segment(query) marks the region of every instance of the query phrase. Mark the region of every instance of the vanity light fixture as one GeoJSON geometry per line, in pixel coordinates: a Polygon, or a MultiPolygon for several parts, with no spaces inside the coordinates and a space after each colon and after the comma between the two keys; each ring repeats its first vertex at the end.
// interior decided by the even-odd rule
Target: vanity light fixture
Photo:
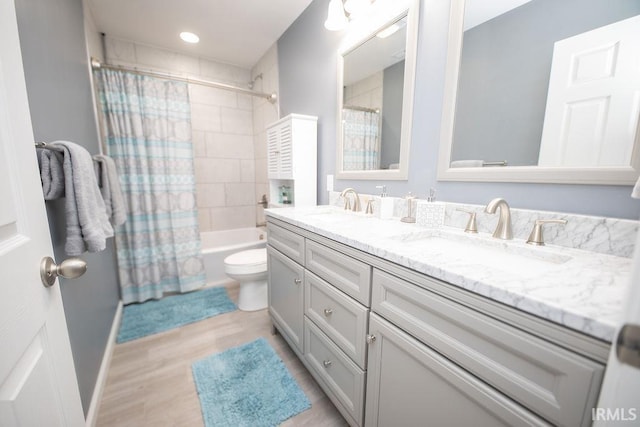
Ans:
{"type": "Polygon", "coordinates": [[[345,11],[352,17],[358,15],[360,15],[367,11],[367,10],[371,4],[371,0],[346,0],[344,7],[345,11]]]}
{"type": "Polygon", "coordinates": [[[348,20],[346,16],[343,5],[342,0],[331,0],[328,7],[328,14],[327,19],[324,24],[326,29],[332,31],[340,31],[347,27],[348,20]]]}
{"type": "Polygon", "coordinates": [[[193,33],[184,31],[186,32],[181,32],[179,36],[184,41],[188,43],[194,44],[199,42],[199,36],[193,33]]]}
{"type": "Polygon", "coordinates": [[[371,9],[371,7],[375,0],[346,0],[343,5],[343,0],[331,0],[328,7],[328,14],[327,19],[324,24],[325,28],[331,31],[340,31],[345,29],[350,20],[366,15],[371,9]]]}

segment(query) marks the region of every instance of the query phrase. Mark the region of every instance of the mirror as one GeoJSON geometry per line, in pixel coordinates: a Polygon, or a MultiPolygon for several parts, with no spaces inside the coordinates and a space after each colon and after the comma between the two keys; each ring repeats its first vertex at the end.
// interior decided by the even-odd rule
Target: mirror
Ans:
{"type": "Polygon", "coordinates": [[[624,0],[503,0],[452,0],[447,71],[438,174],[439,180],[572,183],[593,184],[634,184],[640,169],[638,119],[640,111],[640,2],[624,0]]]}
{"type": "Polygon", "coordinates": [[[338,82],[337,155],[336,176],[340,179],[404,180],[408,178],[408,159],[410,139],[417,37],[418,1],[386,2],[395,4],[392,8],[378,11],[377,20],[369,18],[367,27],[355,28],[344,41],[338,56],[338,82]]]}

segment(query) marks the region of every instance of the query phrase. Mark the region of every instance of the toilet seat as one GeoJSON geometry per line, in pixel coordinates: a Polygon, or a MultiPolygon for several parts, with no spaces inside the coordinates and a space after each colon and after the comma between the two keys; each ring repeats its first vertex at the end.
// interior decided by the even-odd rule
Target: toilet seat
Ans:
{"type": "Polygon", "coordinates": [[[255,249],[239,252],[226,257],[224,261],[226,274],[236,274],[238,275],[259,273],[267,271],[267,251],[265,247],[260,249],[255,249]]]}

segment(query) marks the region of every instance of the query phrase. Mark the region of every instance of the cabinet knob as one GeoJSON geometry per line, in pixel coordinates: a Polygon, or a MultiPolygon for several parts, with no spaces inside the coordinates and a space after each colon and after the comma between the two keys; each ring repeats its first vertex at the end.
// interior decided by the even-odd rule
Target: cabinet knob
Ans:
{"type": "Polygon", "coordinates": [[[366,342],[369,344],[371,344],[377,340],[376,336],[372,334],[370,334],[366,336],[366,342]]]}
{"type": "Polygon", "coordinates": [[[298,278],[296,278],[295,277],[294,282],[296,285],[300,285],[302,282],[302,280],[298,278]]]}
{"type": "Polygon", "coordinates": [[[326,317],[330,316],[333,312],[334,311],[330,308],[326,308],[325,310],[324,308],[324,314],[326,317]]]}
{"type": "Polygon", "coordinates": [[[332,365],[332,361],[330,360],[324,360],[323,363],[324,367],[327,368],[332,365]]]}

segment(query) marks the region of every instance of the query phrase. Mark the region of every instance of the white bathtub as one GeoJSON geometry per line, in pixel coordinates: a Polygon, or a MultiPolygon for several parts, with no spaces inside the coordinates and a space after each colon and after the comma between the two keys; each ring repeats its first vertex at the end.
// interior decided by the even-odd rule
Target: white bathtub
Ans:
{"type": "Polygon", "coordinates": [[[229,230],[206,232],[201,232],[202,253],[206,272],[207,286],[220,286],[232,281],[226,275],[224,271],[224,259],[228,256],[234,253],[246,250],[266,247],[266,241],[267,235],[266,230],[259,228],[243,228],[229,230]]]}

